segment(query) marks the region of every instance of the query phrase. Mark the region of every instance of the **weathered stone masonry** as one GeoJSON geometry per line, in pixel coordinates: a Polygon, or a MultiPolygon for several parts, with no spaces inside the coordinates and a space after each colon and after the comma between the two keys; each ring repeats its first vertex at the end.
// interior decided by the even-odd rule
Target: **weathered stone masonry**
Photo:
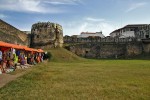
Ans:
{"type": "Polygon", "coordinates": [[[63,45],[63,30],[61,25],[55,23],[45,22],[40,22],[32,25],[31,34],[27,34],[4,21],[0,19],[0,41],[2,41],[10,43],[19,44],[29,46],[36,48],[41,48],[45,49],[48,48],[46,49],[57,47],[62,47],[63,45]]]}
{"type": "Polygon", "coordinates": [[[48,22],[44,23],[42,22],[34,24],[33,25],[31,30],[31,34],[28,35],[9,24],[1,20],[0,21],[0,40],[3,41],[11,43],[26,45],[31,45],[32,47],[39,48],[48,49],[50,48],[61,47],[63,46],[63,42],[68,45],[69,44],[66,48],[76,54],[83,57],[90,58],[123,58],[138,55],[144,53],[148,53],[146,54],[150,55],[150,40],[149,38],[145,39],[129,38],[114,38],[108,37],[104,38],[96,37],[80,38],[72,37],[67,36],[63,38],[63,30],[61,25],[53,23],[48,22]]]}
{"type": "Polygon", "coordinates": [[[28,35],[18,29],[11,25],[7,23],[0,19],[0,40],[6,42],[18,44],[27,45],[29,44],[28,37],[28,35]]]}
{"type": "Polygon", "coordinates": [[[73,44],[66,47],[69,50],[79,56],[87,58],[92,58],[96,59],[103,58],[126,58],[131,57],[142,54],[143,53],[145,53],[150,54],[150,44],[148,43],[146,44],[141,41],[142,42],[133,41],[135,42],[131,41],[133,42],[95,42],[83,43],[73,44]]]}
{"type": "Polygon", "coordinates": [[[32,25],[31,34],[31,47],[40,48],[38,47],[45,48],[49,48],[62,47],[63,45],[63,30],[61,25],[53,23],[47,22],[46,24],[45,22],[43,23],[44,22],[40,23],[42,22],[38,23],[32,25]]]}

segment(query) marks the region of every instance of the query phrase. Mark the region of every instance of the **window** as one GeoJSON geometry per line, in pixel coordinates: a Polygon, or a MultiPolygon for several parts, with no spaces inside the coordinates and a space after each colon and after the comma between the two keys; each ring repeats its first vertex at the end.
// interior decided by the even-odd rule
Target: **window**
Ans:
{"type": "Polygon", "coordinates": [[[127,31],[125,30],[127,29],[123,29],[123,32],[127,31]]]}
{"type": "Polygon", "coordinates": [[[37,35],[37,38],[39,38],[39,35],[37,35]]]}
{"type": "Polygon", "coordinates": [[[134,31],[133,27],[131,30],[130,28],[130,31],[134,31]]]}
{"type": "Polygon", "coordinates": [[[39,32],[43,31],[41,30],[43,29],[39,29],[39,32]]]}

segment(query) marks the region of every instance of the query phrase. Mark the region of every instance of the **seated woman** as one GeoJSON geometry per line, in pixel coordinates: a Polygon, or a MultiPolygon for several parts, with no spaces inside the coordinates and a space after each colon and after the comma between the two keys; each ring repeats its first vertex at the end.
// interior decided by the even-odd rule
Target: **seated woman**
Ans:
{"type": "Polygon", "coordinates": [[[5,71],[7,73],[14,71],[16,68],[14,66],[13,60],[7,60],[5,71]]]}
{"type": "Polygon", "coordinates": [[[26,63],[26,62],[25,58],[23,54],[20,54],[19,59],[21,65],[25,65],[26,63]]]}
{"type": "Polygon", "coordinates": [[[15,64],[14,64],[13,60],[8,60],[7,63],[7,68],[11,69],[15,69],[13,70],[17,69],[15,68],[15,64]]]}

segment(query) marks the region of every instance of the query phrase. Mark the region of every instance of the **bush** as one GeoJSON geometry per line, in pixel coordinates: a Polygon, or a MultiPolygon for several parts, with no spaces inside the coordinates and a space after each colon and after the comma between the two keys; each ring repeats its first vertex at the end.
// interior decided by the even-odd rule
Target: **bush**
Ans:
{"type": "Polygon", "coordinates": [[[47,52],[46,54],[45,52],[43,59],[46,60],[51,60],[52,56],[53,55],[49,52],[47,52]]]}

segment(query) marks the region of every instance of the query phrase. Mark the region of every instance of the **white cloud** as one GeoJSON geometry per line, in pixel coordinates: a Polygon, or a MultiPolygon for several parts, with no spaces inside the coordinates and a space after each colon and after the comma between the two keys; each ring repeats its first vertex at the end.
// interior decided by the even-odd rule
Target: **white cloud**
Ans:
{"type": "Polygon", "coordinates": [[[126,12],[130,12],[134,10],[144,6],[148,4],[145,2],[141,2],[139,3],[135,3],[130,6],[126,11],[126,12]]]}
{"type": "Polygon", "coordinates": [[[55,5],[65,5],[69,3],[67,3],[54,1],[45,1],[45,3],[47,3],[55,5]]]}
{"type": "Polygon", "coordinates": [[[98,32],[102,31],[105,36],[108,36],[111,32],[115,30],[116,28],[113,23],[109,23],[108,21],[98,22],[92,22],[83,20],[81,21],[75,21],[67,23],[61,23],[63,26],[64,31],[64,35],[78,35],[82,32],[98,32]]]}
{"type": "Polygon", "coordinates": [[[49,4],[56,5],[76,5],[80,3],[81,5],[82,1],[80,0],[44,0],[44,2],[49,4]]]}
{"type": "Polygon", "coordinates": [[[47,11],[44,7],[40,5],[40,1],[38,0],[19,0],[7,1],[1,0],[4,1],[0,3],[0,9],[3,10],[10,11],[25,12],[40,12],[45,13],[43,12],[47,11]]]}
{"type": "Polygon", "coordinates": [[[25,12],[29,12],[44,13],[59,13],[66,12],[65,10],[67,9],[63,9],[58,6],[55,5],[66,4],[76,4],[80,2],[80,0],[1,0],[0,3],[0,10],[9,11],[25,12]],[[48,4],[50,3],[53,5],[48,4]]]}
{"type": "Polygon", "coordinates": [[[85,17],[85,20],[90,21],[97,22],[101,22],[106,20],[104,19],[98,18],[100,19],[96,18],[87,17],[86,19],[85,17]]]}

